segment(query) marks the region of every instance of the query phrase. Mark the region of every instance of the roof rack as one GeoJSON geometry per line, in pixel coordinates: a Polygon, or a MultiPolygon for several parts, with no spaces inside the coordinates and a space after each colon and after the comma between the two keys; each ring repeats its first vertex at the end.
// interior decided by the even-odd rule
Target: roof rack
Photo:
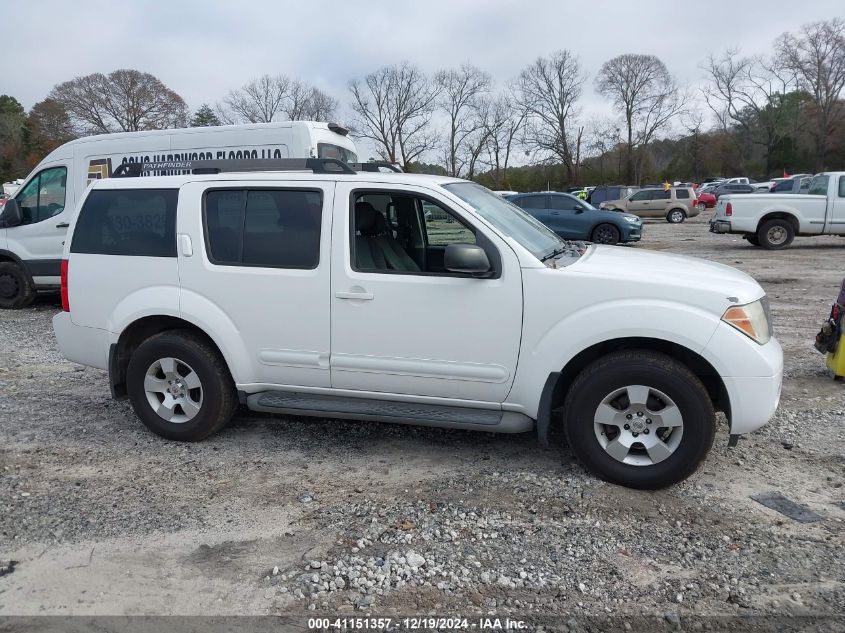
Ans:
{"type": "Polygon", "coordinates": [[[396,173],[404,173],[402,169],[396,164],[386,161],[371,161],[367,162],[349,163],[350,168],[358,172],[362,171],[367,172],[381,172],[382,167],[383,168],[396,173]]]}
{"type": "Polygon", "coordinates": [[[112,177],[139,177],[146,173],[155,175],[202,174],[216,174],[226,172],[289,171],[310,171],[316,174],[353,174],[358,173],[344,162],[334,158],[309,158],[305,159],[231,159],[209,160],[167,161],[122,164],[115,169],[112,177]]]}

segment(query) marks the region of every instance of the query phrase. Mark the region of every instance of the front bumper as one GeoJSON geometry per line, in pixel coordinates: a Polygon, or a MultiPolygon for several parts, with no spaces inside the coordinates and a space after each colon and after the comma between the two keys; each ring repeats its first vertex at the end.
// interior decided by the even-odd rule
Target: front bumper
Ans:
{"type": "Polygon", "coordinates": [[[721,366],[716,366],[726,390],[728,400],[726,414],[730,421],[731,434],[736,435],[752,432],[766,424],[771,418],[778,406],[782,386],[783,368],[783,351],[775,337],[762,346],[722,322],[708,344],[705,353],[712,359],[719,359],[721,366]]]}
{"type": "Polygon", "coordinates": [[[632,225],[628,227],[624,227],[624,229],[620,231],[620,242],[630,242],[637,241],[641,240],[642,236],[642,224],[638,225],[632,225]]]}
{"type": "Polygon", "coordinates": [[[710,223],[709,227],[709,231],[713,233],[723,234],[731,232],[731,222],[729,221],[717,219],[714,218],[710,223]]]}

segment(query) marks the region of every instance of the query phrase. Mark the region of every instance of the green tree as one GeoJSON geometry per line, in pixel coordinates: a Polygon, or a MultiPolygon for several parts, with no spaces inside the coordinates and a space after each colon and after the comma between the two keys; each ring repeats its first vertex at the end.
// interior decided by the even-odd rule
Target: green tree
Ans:
{"type": "Polygon", "coordinates": [[[197,127],[218,126],[223,124],[213,110],[210,105],[204,103],[198,108],[190,122],[190,127],[197,127]]]}
{"type": "Polygon", "coordinates": [[[25,167],[22,149],[22,142],[25,119],[25,111],[22,105],[13,97],[8,95],[0,95],[0,183],[25,175],[25,167]]]}

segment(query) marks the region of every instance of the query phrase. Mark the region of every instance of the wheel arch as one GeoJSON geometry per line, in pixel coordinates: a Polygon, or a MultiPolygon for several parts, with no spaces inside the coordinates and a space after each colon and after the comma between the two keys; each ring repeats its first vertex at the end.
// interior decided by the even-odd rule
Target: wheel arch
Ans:
{"type": "Polygon", "coordinates": [[[785,211],[770,211],[766,213],[758,220],[756,230],[759,230],[764,223],[774,219],[783,219],[788,221],[792,226],[796,235],[799,233],[800,227],[800,223],[797,217],[792,213],[785,211]]]}
{"type": "Polygon", "coordinates": [[[113,398],[120,399],[127,397],[126,384],[126,372],[132,353],[145,341],[155,335],[169,330],[184,329],[192,332],[199,336],[216,351],[229,367],[228,361],[221,348],[213,338],[201,328],[195,324],[179,317],[167,315],[153,315],[138,318],[122,330],[117,342],[110,345],[108,364],[109,382],[113,398]]]}
{"type": "Polygon", "coordinates": [[[600,342],[586,348],[573,356],[559,372],[552,372],[547,378],[542,392],[537,418],[537,432],[540,443],[544,446],[549,446],[549,432],[560,425],[561,420],[554,420],[553,411],[562,406],[576,377],[589,365],[599,358],[611,353],[623,350],[639,349],[663,353],[677,360],[686,366],[701,380],[717,411],[723,411],[730,421],[731,416],[729,395],[723,380],[711,363],[698,353],[678,343],[661,339],[646,337],[623,337],[600,342]]]}

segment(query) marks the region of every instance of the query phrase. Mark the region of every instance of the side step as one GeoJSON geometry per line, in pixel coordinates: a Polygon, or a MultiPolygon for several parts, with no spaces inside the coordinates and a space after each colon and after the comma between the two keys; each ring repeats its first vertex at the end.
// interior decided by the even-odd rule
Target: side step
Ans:
{"type": "Polygon", "coordinates": [[[320,395],[292,392],[269,391],[249,395],[246,400],[247,407],[253,411],[346,419],[379,421],[415,425],[512,433],[526,432],[533,429],[534,420],[521,414],[496,410],[401,402],[375,399],[320,395]]]}

